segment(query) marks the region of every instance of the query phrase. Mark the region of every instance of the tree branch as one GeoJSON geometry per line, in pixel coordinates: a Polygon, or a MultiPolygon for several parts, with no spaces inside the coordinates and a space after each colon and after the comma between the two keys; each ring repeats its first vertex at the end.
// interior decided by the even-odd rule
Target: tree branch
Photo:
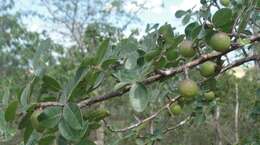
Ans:
{"type": "MultiPolygon", "coordinates": [[[[149,77],[142,82],[143,83],[146,85],[156,82],[163,79],[171,77],[175,75],[184,71],[184,68],[192,68],[206,61],[214,59],[223,55],[227,54],[227,53],[237,49],[240,47],[236,43],[232,48],[227,51],[223,53],[219,53],[213,52],[214,53],[204,54],[202,55],[198,58],[190,62],[180,66],[176,68],[172,68],[165,70],[160,70],[160,73],[158,74],[152,75],[154,76],[149,77]]],[[[89,106],[93,104],[95,104],[99,102],[123,95],[124,94],[130,90],[130,85],[126,86],[119,91],[112,92],[108,94],[100,96],[86,100],[84,100],[78,103],[79,107],[84,107],[89,106]]]]}
{"type": "Polygon", "coordinates": [[[260,55],[257,55],[256,54],[240,59],[237,60],[223,68],[220,73],[223,73],[230,69],[235,67],[238,66],[239,66],[245,63],[252,61],[260,61],[260,55]]]}
{"type": "MultiPolygon", "coordinates": [[[[160,70],[159,73],[149,77],[142,82],[143,84],[148,85],[163,79],[171,77],[175,75],[184,71],[184,68],[188,68],[190,69],[195,67],[209,60],[213,60],[214,59],[222,56],[228,53],[238,49],[242,47],[238,44],[232,44],[231,48],[225,52],[221,53],[215,52],[204,54],[190,62],[187,63],[176,68],[176,67],[164,70],[160,70]]],[[[84,100],[80,101],[77,105],[81,108],[83,108],[112,98],[116,97],[121,96],[129,91],[131,87],[130,85],[126,85],[120,89],[104,95],[93,97],[89,99],[84,100]]],[[[259,60],[259,56],[248,57],[244,59],[246,60],[240,60],[240,62],[236,62],[236,64],[232,63],[231,66],[226,66],[229,67],[234,67],[243,64],[244,61],[249,62],[247,61],[255,60],[259,60]]],[[[42,107],[43,108],[50,106],[63,106],[63,104],[58,102],[42,102],[44,103],[40,103],[38,107],[42,107]]],[[[253,43],[256,41],[260,41],[260,34],[258,34],[250,39],[251,43],[253,43]]],[[[225,71],[229,69],[228,67],[221,71],[225,71]]]]}

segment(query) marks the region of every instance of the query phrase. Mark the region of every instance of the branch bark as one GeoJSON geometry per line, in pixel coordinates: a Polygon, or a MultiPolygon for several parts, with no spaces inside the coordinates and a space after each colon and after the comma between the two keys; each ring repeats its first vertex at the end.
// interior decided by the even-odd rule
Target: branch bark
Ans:
{"type": "Polygon", "coordinates": [[[223,73],[230,69],[235,67],[238,66],[239,66],[247,62],[252,61],[259,61],[260,59],[260,55],[256,55],[256,54],[250,56],[237,60],[223,68],[221,71],[221,73],[223,73]]]}
{"type": "Polygon", "coordinates": [[[220,115],[220,108],[218,105],[215,110],[215,116],[214,121],[215,125],[216,137],[216,145],[222,145],[223,144],[222,141],[222,135],[219,121],[220,115]]]}
{"type": "Polygon", "coordinates": [[[239,101],[238,88],[238,84],[236,84],[235,89],[236,100],[235,115],[235,121],[234,119],[235,123],[235,144],[239,144],[239,101]]]}

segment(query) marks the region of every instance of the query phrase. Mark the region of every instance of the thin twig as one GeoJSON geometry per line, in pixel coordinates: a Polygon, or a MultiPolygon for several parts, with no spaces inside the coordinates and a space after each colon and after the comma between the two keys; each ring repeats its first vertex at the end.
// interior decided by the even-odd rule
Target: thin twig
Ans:
{"type": "Polygon", "coordinates": [[[162,111],[168,108],[168,106],[169,106],[173,103],[179,100],[180,98],[180,96],[178,96],[174,98],[168,103],[162,107],[157,111],[148,117],[142,120],[140,120],[136,123],[124,128],[118,129],[112,129],[111,127],[107,125],[108,129],[113,132],[124,132],[135,128],[141,125],[142,124],[150,121],[157,117],[162,111]]]}
{"type": "Polygon", "coordinates": [[[176,125],[172,127],[170,127],[163,131],[164,134],[170,133],[169,132],[177,129],[178,128],[182,126],[192,119],[192,116],[191,115],[187,117],[176,125]]]}
{"type": "Polygon", "coordinates": [[[254,54],[256,55],[251,55],[251,56],[240,59],[237,60],[223,68],[220,73],[223,73],[230,69],[243,64],[247,62],[252,61],[258,60],[259,62],[260,58],[260,55],[258,55],[254,54]]]}

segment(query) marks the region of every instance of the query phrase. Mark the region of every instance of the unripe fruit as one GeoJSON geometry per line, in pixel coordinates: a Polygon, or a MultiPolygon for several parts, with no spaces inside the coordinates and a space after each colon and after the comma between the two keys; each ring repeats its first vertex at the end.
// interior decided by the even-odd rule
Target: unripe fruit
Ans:
{"type": "Polygon", "coordinates": [[[172,104],[170,107],[171,112],[176,115],[177,115],[181,114],[182,110],[181,106],[177,104],[172,104]]]}
{"type": "Polygon", "coordinates": [[[178,52],[174,49],[171,49],[167,51],[166,54],[167,59],[170,61],[176,60],[178,56],[178,52]]]}
{"type": "Polygon", "coordinates": [[[45,129],[41,126],[39,121],[38,118],[41,113],[42,112],[37,110],[33,112],[30,119],[32,124],[32,126],[35,130],[36,128],[36,131],[41,132],[45,129]]]}
{"type": "Polygon", "coordinates": [[[197,95],[199,91],[199,89],[196,83],[197,82],[195,82],[192,80],[187,79],[182,81],[181,81],[179,85],[179,91],[181,95],[181,96],[189,98],[189,97],[193,97],[197,95]]]}
{"type": "Polygon", "coordinates": [[[206,93],[204,93],[204,96],[207,101],[212,101],[215,97],[215,93],[212,91],[206,93]]]}
{"type": "Polygon", "coordinates": [[[179,46],[179,51],[181,55],[188,58],[193,57],[196,53],[196,52],[192,46],[192,41],[188,40],[184,40],[179,46]]]}
{"type": "Polygon", "coordinates": [[[215,34],[211,37],[210,42],[210,46],[215,50],[220,52],[224,52],[228,50],[231,44],[231,40],[229,36],[225,33],[221,32],[219,32],[215,34]]]}
{"type": "Polygon", "coordinates": [[[222,5],[227,7],[228,5],[229,7],[230,1],[231,0],[220,0],[220,2],[222,5]]]}
{"type": "Polygon", "coordinates": [[[215,73],[216,67],[216,63],[215,63],[211,61],[208,61],[204,63],[200,66],[200,74],[205,77],[209,77],[214,75],[215,73]]]}

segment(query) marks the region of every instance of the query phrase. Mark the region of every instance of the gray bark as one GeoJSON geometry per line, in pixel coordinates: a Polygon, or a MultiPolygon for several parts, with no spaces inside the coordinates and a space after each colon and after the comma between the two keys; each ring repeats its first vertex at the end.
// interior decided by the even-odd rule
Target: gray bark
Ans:
{"type": "Polygon", "coordinates": [[[215,110],[215,116],[214,121],[215,125],[216,137],[216,145],[223,145],[221,137],[222,136],[221,133],[220,125],[219,121],[220,115],[220,108],[218,105],[215,110]]]}
{"type": "Polygon", "coordinates": [[[236,89],[235,87],[236,95],[235,93],[236,97],[236,101],[235,114],[235,144],[239,144],[239,101],[238,88],[238,84],[236,84],[236,89]]]}

